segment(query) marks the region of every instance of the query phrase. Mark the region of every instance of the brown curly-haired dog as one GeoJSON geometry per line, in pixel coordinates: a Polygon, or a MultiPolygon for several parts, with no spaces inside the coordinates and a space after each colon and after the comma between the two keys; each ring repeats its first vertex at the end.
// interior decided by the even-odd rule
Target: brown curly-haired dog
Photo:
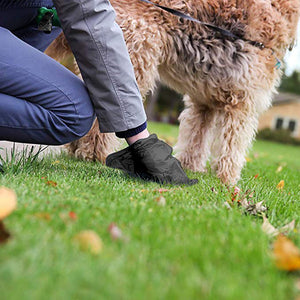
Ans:
{"type": "MultiPolygon", "coordinates": [[[[246,151],[251,144],[258,126],[258,116],[271,105],[271,98],[279,83],[282,71],[275,69],[276,57],[282,59],[286,50],[294,41],[300,8],[300,0],[294,0],[154,0],[153,2],[179,10],[203,21],[222,27],[251,40],[264,43],[266,47],[264,51],[241,40],[231,41],[223,38],[204,26],[188,21],[183,20],[168,13],[137,0],[110,0],[117,13],[117,21],[123,30],[140,89],[143,95],[155,88],[155,82],[159,79],[178,92],[184,95],[185,108],[180,117],[180,131],[177,146],[177,155],[183,166],[194,171],[205,171],[207,161],[211,156],[211,166],[224,183],[235,183],[240,177],[241,170],[245,162],[246,151]]],[[[112,151],[116,144],[114,136],[100,133],[96,122],[87,136],[70,144],[69,149],[75,156],[91,160],[97,159],[103,162],[107,154],[112,151]]],[[[47,52],[59,59],[69,50],[62,35],[47,52]]]]}

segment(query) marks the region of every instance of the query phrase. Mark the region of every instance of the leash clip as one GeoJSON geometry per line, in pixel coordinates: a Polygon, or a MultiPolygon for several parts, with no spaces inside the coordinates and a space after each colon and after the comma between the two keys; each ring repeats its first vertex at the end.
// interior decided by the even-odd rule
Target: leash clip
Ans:
{"type": "Polygon", "coordinates": [[[41,20],[39,21],[38,26],[38,30],[46,33],[49,34],[52,32],[53,22],[54,13],[50,11],[46,11],[41,20]]]}

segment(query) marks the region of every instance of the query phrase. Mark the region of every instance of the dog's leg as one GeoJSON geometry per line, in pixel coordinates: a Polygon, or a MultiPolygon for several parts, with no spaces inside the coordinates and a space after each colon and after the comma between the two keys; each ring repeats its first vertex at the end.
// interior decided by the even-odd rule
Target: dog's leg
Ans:
{"type": "Polygon", "coordinates": [[[90,161],[95,161],[97,160],[105,164],[106,157],[110,154],[118,149],[120,145],[120,141],[116,138],[115,134],[109,133],[100,133],[99,128],[98,121],[96,120],[93,125],[90,131],[82,138],[76,141],[72,142],[66,146],[68,150],[69,154],[73,155],[77,158],[90,161]]]}
{"type": "Polygon", "coordinates": [[[247,151],[251,144],[258,126],[258,115],[251,107],[241,103],[234,107],[226,106],[223,110],[219,111],[216,117],[217,122],[213,146],[212,149],[212,169],[216,171],[217,176],[221,179],[223,183],[234,184],[240,179],[240,174],[244,164],[245,164],[247,151]]]}
{"type": "Polygon", "coordinates": [[[206,163],[210,155],[210,147],[214,125],[214,111],[206,106],[201,106],[193,104],[189,97],[185,95],[184,100],[186,108],[181,114],[179,118],[180,124],[178,142],[175,148],[178,152],[177,157],[181,162],[184,168],[188,168],[194,171],[205,172],[206,170],[206,163]]]}

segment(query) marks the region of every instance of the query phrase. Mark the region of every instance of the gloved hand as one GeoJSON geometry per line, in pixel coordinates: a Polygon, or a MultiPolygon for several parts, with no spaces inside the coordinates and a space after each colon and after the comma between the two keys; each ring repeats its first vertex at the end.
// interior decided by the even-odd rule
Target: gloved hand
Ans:
{"type": "Polygon", "coordinates": [[[131,175],[135,175],[145,180],[151,180],[159,183],[182,184],[192,185],[198,183],[198,179],[189,179],[182,168],[181,164],[176,158],[172,156],[172,149],[169,145],[158,139],[156,135],[152,134],[148,138],[139,140],[128,147],[118,152],[109,155],[106,160],[106,165],[110,167],[119,169],[126,172],[131,175]]]}

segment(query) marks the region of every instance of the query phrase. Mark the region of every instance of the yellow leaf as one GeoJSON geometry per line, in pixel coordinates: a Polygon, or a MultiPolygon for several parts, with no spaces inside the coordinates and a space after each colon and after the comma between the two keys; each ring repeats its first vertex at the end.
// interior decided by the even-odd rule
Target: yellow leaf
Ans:
{"type": "Polygon", "coordinates": [[[101,238],[95,232],[90,230],[85,230],[87,231],[82,231],[77,234],[74,238],[74,240],[79,246],[81,250],[85,251],[89,251],[93,254],[97,255],[98,254],[102,251],[103,245],[101,238]]]}
{"type": "Polygon", "coordinates": [[[284,180],[282,180],[278,183],[277,188],[279,190],[283,190],[285,184],[284,180]]]}
{"type": "Polygon", "coordinates": [[[12,211],[14,211],[17,205],[17,199],[16,195],[14,191],[4,187],[0,188],[0,220],[2,220],[12,213],[12,211]]]}
{"type": "Polygon", "coordinates": [[[281,166],[279,166],[276,171],[276,173],[278,173],[282,171],[283,169],[283,167],[281,166]]]}
{"type": "Polygon", "coordinates": [[[52,220],[51,219],[51,217],[49,213],[39,212],[40,213],[35,213],[34,215],[36,218],[48,221],[52,220]]]}
{"type": "Polygon", "coordinates": [[[282,235],[279,235],[274,243],[274,248],[273,252],[277,268],[282,270],[289,271],[295,271],[300,270],[300,253],[299,249],[295,246],[295,244],[285,236],[281,234],[282,235]]]}

